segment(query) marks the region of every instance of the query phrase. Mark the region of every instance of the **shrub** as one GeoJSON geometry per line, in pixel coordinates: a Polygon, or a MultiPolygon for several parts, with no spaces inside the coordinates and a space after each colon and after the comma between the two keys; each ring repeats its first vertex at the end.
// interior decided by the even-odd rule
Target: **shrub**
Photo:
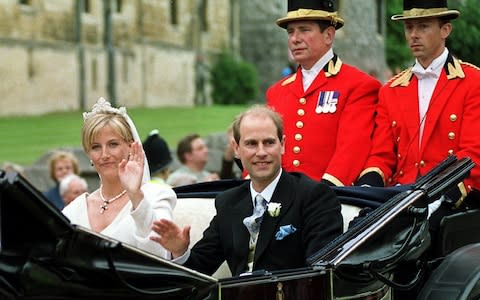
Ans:
{"type": "Polygon", "coordinates": [[[211,73],[212,99],[215,104],[245,104],[255,99],[258,94],[258,77],[256,68],[251,64],[248,63],[226,51],[222,51],[222,52],[212,66],[211,73]]]}

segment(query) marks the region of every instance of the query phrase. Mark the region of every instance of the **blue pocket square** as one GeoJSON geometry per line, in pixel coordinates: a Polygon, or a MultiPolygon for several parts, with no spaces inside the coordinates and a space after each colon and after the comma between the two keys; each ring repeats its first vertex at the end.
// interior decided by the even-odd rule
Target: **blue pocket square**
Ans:
{"type": "Polygon", "coordinates": [[[287,236],[293,233],[297,230],[294,226],[290,225],[283,225],[285,226],[280,226],[279,230],[275,235],[276,240],[282,240],[287,236]]]}

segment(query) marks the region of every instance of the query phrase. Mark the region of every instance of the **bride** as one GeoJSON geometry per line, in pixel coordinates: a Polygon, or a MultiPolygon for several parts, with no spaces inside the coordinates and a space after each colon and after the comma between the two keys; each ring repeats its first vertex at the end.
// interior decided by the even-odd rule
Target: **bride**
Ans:
{"type": "Polygon", "coordinates": [[[125,108],[113,108],[105,99],[100,98],[93,107],[92,111],[83,114],[84,122],[82,130],[82,142],[83,148],[100,178],[100,187],[90,194],[84,192],[61,211],[73,223],[87,228],[167,259],[171,258],[170,253],[157,243],[148,238],[156,234],[150,230],[154,220],[165,219],[172,220],[172,212],[176,202],[176,195],[170,187],[150,182],[148,166],[137,131],[125,108]]]}

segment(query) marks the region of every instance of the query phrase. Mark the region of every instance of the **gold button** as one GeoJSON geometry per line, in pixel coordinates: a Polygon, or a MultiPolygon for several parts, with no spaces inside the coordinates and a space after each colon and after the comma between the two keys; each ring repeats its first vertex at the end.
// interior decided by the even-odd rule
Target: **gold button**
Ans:
{"type": "Polygon", "coordinates": [[[306,104],[306,99],[302,97],[302,98],[299,99],[299,103],[302,104],[306,104]]]}
{"type": "Polygon", "coordinates": [[[415,168],[418,168],[419,164],[417,163],[415,163],[415,168]]]}
{"type": "Polygon", "coordinates": [[[392,182],[392,178],[390,178],[392,177],[388,178],[388,182],[391,183],[392,182]]]}
{"type": "Polygon", "coordinates": [[[302,121],[297,121],[296,123],[296,127],[299,128],[303,128],[304,125],[302,121]]]}
{"type": "Polygon", "coordinates": [[[297,133],[296,135],[295,133],[295,140],[297,141],[301,141],[303,138],[302,134],[297,133]]]}
{"type": "Polygon", "coordinates": [[[448,138],[451,140],[453,140],[455,137],[455,133],[453,132],[449,132],[448,134],[448,138]]]}
{"type": "Polygon", "coordinates": [[[397,126],[397,122],[396,121],[392,121],[391,126],[393,128],[395,128],[397,126]]]}
{"type": "Polygon", "coordinates": [[[401,156],[401,155],[400,152],[397,156],[400,160],[401,156]]]}
{"type": "Polygon", "coordinates": [[[454,151],[455,150],[452,149],[448,150],[448,154],[451,155],[455,154],[454,153],[454,151]]]}
{"type": "Polygon", "coordinates": [[[457,116],[455,114],[451,114],[450,116],[450,120],[453,122],[455,122],[457,120],[457,116]]]}
{"type": "Polygon", "coordinates": [[[422,159],[419,163],[420,167],[425,167],[426,164],[425,163],[422,159]]]}
{"type": "Polygon", "coordinates": [[[297,154],[301,151],[299,150],[301,150],[299,146],[294,146],[293,148],[293,152],[297,154]]]}
{"type": "Polygon", "coordinates": [[[294,160],[293,163],[294,166],[297,167],[300,165],[300,161],[298,160],[294,160]]]}
{"type": "Polygon", "coordinates": [[[403,171],[399,171],[399,176],[403,176],[404,172],[403,174],[403,171]]]}
{"type": "Polygon", "coordinates": [[[297,115],[300,116],[304,116],[305,115],[305,111],[302,109],[298,109],[297,111],[297,115]]]}
{"type": "Polygon", "coordinates": [[[396,140],[397,143],[401,142],[400,141],[400,137],[398,136],[396,140]]]}

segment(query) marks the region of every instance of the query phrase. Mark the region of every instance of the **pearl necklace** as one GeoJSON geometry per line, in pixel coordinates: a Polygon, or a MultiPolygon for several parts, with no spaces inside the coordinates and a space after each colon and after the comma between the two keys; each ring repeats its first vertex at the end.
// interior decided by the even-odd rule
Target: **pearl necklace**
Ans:
{"type": "Polygon", "coordinates": [[[103,196],[102,190],[103,186],[100,186],[99,193],[100,193],[100,197],[103,202],[103,203],[100,208],[100,214],[102,214],[106,211],[104,210],[108,210],[108,205],[121,197],[126,193],[126,190],[124,190],[120,193],[112,198],[108,200],[103,196]]]}

